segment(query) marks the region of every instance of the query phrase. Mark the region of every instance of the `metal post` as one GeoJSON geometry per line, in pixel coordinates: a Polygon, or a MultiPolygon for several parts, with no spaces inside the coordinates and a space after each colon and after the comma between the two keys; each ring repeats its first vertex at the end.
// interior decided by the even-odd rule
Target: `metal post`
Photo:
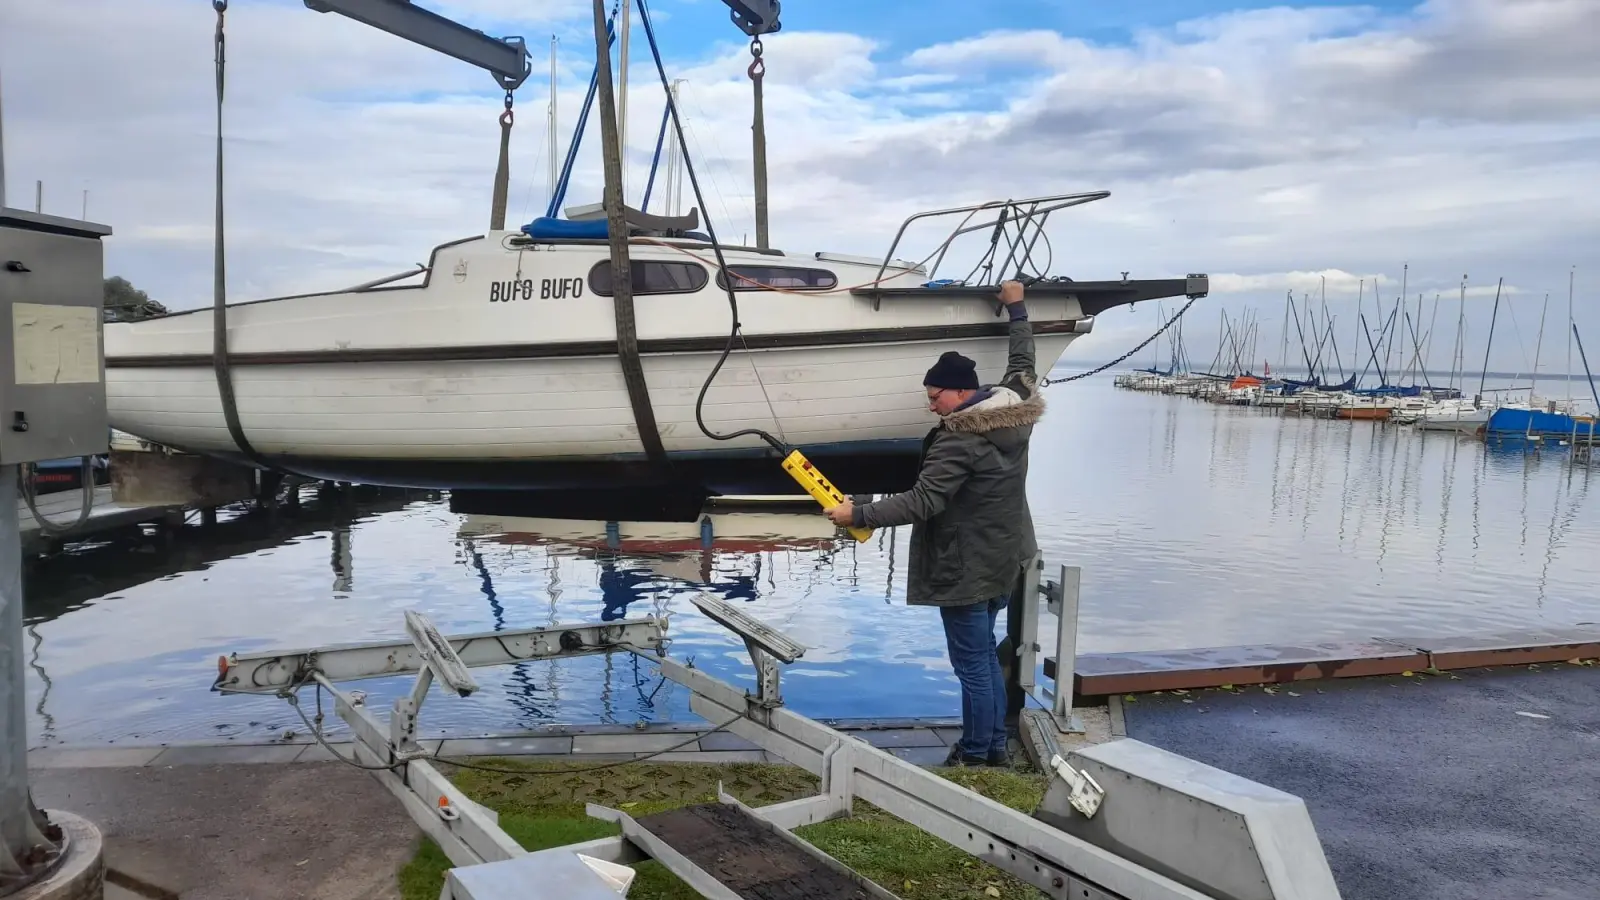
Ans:
{"type": "Polygon", "coordinates": [[[5,159],[4,145],[3,84],[0,84],[0,209],[6,208],[5,198],[6,192],[5,159]]]}
{"type": "Polygon", "coordinates": [[[631,2],[622,2],[620,12],[619,84],[616,96],[618,144],[620,161],[619,178],[621,202],[626,203],[626,146],[628,99],[628,75],[631,31],[630,14],[631,2]]]}
{"type": "Polygon", "coordinates": [[[1027,569],[1020,569],[1006,609],[1006,636],[997,648],[1001,669],[1004,674],[1007,701],[1006,712],[1008,723],[1015,720],[1020,714],[1026,703],[1026,693],[1022,685],[1022,650],[1024,643],[1024,623],[1029,607],[1026,597],[1029,581],[1027,569]]]}
{"type": "Polygon", "coordinates": [[[1076,643],[1077,636],[1081,582],[1081,568],[1072,566],[1062,566],[1059,583],[1059,597],[1055,687],[1053,713],[1059,731],[1081,734],[1085,729],[1072,710],[1075,680],[1076,643]]]}
{"type": "Polygon", "coordinates": [[[28,787],[20,529],[17,502],[17,465],[0,466],[0,897],[30,881],[29,872],[40,869],[40,854],[53,856],[60,851],[43,834],[44,817],[33,805],[28,787]]]}

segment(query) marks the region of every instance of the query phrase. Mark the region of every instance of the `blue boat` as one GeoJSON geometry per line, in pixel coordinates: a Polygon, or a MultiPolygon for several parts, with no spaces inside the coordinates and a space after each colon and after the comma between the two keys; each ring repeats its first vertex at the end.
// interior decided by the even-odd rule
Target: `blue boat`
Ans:
{"type": "Polygon", "coordinates": [[[1486,437],[1498,439],[1517,437],[1536,437],[1544,439],[1574,438],[1586,439],[1594,436],[1595,418],[1586,416],[1574,416],[1561,413],[1512,408],[1500,408],[1491,415],[1486,426],[1486,437]]]}

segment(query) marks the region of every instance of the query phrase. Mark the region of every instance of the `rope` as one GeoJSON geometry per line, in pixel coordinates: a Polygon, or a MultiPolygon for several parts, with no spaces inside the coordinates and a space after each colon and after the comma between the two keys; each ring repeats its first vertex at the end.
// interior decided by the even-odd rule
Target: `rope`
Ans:
{"type": "Polygon", "coordinates": [[[19,488],[28,510],[37,524],[40,532],[50,537],[59,537],[73,532],[89,520],[94,504],[93,497],[94,491],[93,456],[83,456],[82,460],[81,479],[82,502],[77,520],[69,525],[59,525],[47,519],[37,506],[34,478],[38,469],[34,462],[18,467],[19,488]]]}
{"type": "Polygon", "coordinates": [[[505,92],[504,111],[499,115],[500,133],[499,155],[493,185],[490,230],[497,231],[504,230],[509,184],[509,161],[511,133],[514,121],[513,104],[513,93],[509,90],[505,92]]]}
{"type": "Polygon", "coordinates": [[[1181,318],[1199,297],[1191,297],[1185,305],[1153,334],[1123,355],[1112,361],[1089,371],[1059,379],[1044,378],[1040,386],[1047,386],[1075,381],[1098,374],[1116,366],[1130,358],[1159,337],[1181,318]]]}

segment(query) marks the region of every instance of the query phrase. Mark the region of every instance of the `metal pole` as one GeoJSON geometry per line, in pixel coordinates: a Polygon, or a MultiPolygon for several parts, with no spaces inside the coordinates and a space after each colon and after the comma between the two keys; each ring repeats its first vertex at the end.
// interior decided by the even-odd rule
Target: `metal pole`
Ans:
{"type": "Polygon", "coordinates": [[[5,208],[6,181],[5,174],[5,162],[4,143],[3,84],[0,84],[0,209],[5,208]]]}
{"type": "Polygon", "coordinates": [[[550,52],[550,70],[548,124],[548,183],[549,197],[554,199],[559,170],[557,128],[558,124],[557,107],[558,78],[557,71],[557,37],[552,34],[550,52]]]}
{"type": "Polygon", "coordinates": [[[42,191],[43,189],[42,180],[36,180],[36,204],[35,213],[42,213],[42,191]]]}
{"type": "Polygon", "coordinates": [[[622,2],[620,16],[619,82],[617,92],[617,145],[619,149],[619,182],[622,203],[626,203],[626,143],[628,104],[628,81],[631,2],[622,2]]]}
{"type": "Polygon", "coordinates": [[[1069,733],[1080,733],[1085,730],[1073,712],[1072,704],[1075,687],[1075,665],[1081,585],[1081,568],[1073,566],[1062,566],[1059,583],[1058,632],[1057,636],[1055,689],[1053,715],[1060,730],[1069,733]]]}
{"type": "Polygon", "coordinates": [[[17,465],[0,466],[0,896],[29,881],[28,870],[38,870],[38,861],[22,862],[39,854],[41,848],[53,855],[55,849],[40,831],[43,817],[33,805],[28,787],[27,756],[20,527],[17,504],[17,465]]]}

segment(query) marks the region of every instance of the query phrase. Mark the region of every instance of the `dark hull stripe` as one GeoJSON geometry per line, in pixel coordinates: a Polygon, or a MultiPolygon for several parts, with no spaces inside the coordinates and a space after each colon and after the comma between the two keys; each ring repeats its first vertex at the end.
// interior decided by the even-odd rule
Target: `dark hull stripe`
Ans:
{"type": "MultiPolygon", "coordinates": [[[[615,356],[617,347],[613,341],[564,342],[332,351],[282,351],[228,354],[232,366],[463,361],[615,356]]],[[[893,328],[746,336],[735,348],[747,345],[752,349],[781,349],[948,340],[1006,336],[1009,327],[1005,321],[964,325],[893,328]]],[[[210,366],[211,354],[173,354],[144,356],[106,356],[107,368],[179,367],[210,366]]],[[[643,355],[692,352],[719,353],[726,345],[726,337],[643,340],[638,343],[643,355]]],[[[1074,334],[1078,319],[1034,323],[1035,335],[1074,334]]]]}

